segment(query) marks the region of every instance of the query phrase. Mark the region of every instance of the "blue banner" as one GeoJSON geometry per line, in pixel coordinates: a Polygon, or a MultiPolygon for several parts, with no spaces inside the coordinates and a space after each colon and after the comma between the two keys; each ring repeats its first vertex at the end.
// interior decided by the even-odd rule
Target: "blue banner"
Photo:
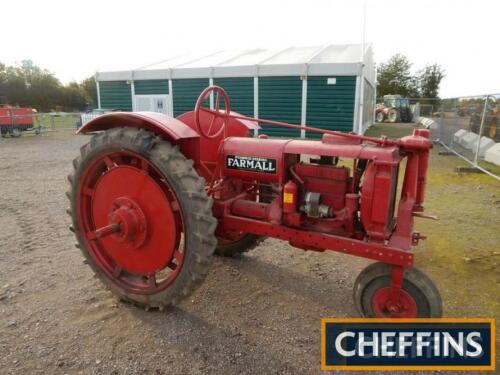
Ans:
{"type": "Polygon", "coordinates": [[[328,370],[343,369],[364,369],[368,370],[385,369],[468,370],[493,370],[495,365],[495,332],[493,319],[322,319],[322,369],[328,370]]]}

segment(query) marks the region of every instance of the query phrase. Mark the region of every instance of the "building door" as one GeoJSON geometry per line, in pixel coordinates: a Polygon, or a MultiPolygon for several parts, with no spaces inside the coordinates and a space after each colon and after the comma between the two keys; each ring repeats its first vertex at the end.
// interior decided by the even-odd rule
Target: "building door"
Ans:
{"type": "Polygon", "coordinates": [[[134,111],[145,111],[163,113],[169,115],[173,115],[170,106],[170,100],[169,95],[134,95],[134,111]]]}

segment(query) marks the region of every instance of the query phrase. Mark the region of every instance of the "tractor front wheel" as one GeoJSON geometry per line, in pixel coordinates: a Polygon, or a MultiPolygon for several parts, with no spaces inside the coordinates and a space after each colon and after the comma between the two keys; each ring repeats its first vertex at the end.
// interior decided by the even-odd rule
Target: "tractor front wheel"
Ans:
{"type": "Polygon", "coordinates": [[[381,123],[385,121],[385,116],[383,112],[381,111],[376,114],[376,122],[381,123]]]}
{"type": "Polygon", "coordinates": [[[12,129],[11,137],[16,137],[16,138],[21,136],[22,134],[22,130],[20,128],[16,127],[12,129]]]}
{"type": "Polygon", "coordinates": [[[430,278],[414,267],[405,269],[403,282],[398,301],[392,301],[391,273],[392,267],[384,263],[379,262],[370,265],[361,272],[355,282],[354,289],[354,299],[357,310],[363,317],[370,318],[438,318],[442,316],[442,300],[438,290],[430,278]]]}
{"type": "Polygon", "coordinates": [[[195,171],[190,160],[186,159],[177,147],[147,131],[127,128],[113,128],[92,137],[89,143],[81,147],[81,155],[73,161],[74,171],[68,177],[71,186],[68,194],[71,206],[69,212],[71,216],[78,246],[97,276],[111,291],[122,299],[147,308],[163,308],[189,295],[206,277],[213,252],[217,243],[214,233],[217,223],[212,214],[212,200],[205,194],[205,182],[195,171]]]}

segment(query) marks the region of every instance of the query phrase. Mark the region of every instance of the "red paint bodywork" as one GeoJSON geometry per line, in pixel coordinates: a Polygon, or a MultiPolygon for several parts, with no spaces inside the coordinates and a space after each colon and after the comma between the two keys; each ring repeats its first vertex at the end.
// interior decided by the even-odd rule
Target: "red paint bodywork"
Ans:
{"type": "Polygon", "coordinates": [[[222,241],[229,232],[242,232],[282,239],[299,248],[319,251],[332,250],[394,264],[393,287],[397,293],[401,286],[399,279],[401,269],[413,265],[413,255],[409,250],[421,237],[413,231],[413,217],[422,211],[431,143],[429,130],[416,130],[413,135],[394,140],[361,136],[247,117],[234,113],[220,113],[215,121],[210,118],[210,111],[188,112],[175,119],[164,115],[149,113],[113,113],[101,116],[85,125],[79,132],[83,133],[107,129],[118,126],[129,126],[147,129],[179,145],[187,158],[192,159],[197,172],[207,180],[207,193],[214,198],[213,212],[219,223],[216,234],[222,241]],[[251,131],[258,128],[257,122],[323,133],[322,141],[257,138],[252,137],[251,131]],[[234,156],[276,161],[274,174],[255,170],[229,168],[226,158],[234,156]],[[321,217],[308,214],[302,207],[307,192],[321,193],[321,203],[328,207],[326,216],[321,217]],[[214,139],[200,137],[197,126],[216,125],[223,117],[227,127],[214,139]],[[340,158],[353,166],[329,164],[317,161],[316,157],[334,159],[340,158]],[[406,158],[401,195],[398,204],[396,194],[399,175],[403,174],[402,162],[406,158]],[[284,189],[295,194],[293,204],[284,204],[284,189]]]}
{"type": "Polygon", "coordinates": [[[32,128],[34,124],[33,109],[28,107],[15,107],[8,105],[2,105],[0,108],[0,127],[14,127],[19,126],[22,130],[26,130],[32,128]]]}
{"type": "Polygon", "coordinates": [[[184,123],[183,122],[160,113],[152,112],[115,112],[102,115],[90,121],[80,128],[77,133],[85,134],[90,132],[106,130],[116,127],[129,127],[146,129],[174,143],[182,139],[199,139],[199,134],[184,123]]]}

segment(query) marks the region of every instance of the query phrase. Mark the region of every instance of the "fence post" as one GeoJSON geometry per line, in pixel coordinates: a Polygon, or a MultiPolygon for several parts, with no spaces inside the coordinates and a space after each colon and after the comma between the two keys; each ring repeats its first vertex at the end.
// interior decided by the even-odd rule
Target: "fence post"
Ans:
{"type": "Polygon", "coordinates": [[[473,163],[477,168],[478,157],[480,146],[481,141],[481,137],[483,133],[483,129],[487,111],[487,107],[489,98],[488,94],[485,98],[484,106],[483,111],[481,122],[479,130],[479,136],[476,147],[476,151],[474,157],[473,163]]]}
{"type": "Polygon", "coordinates": [[[444,102],[441,102],[441,106],[439,126],[439,138],[438,140],[439,142],[443,142],[444,120],[444,102]]]}

